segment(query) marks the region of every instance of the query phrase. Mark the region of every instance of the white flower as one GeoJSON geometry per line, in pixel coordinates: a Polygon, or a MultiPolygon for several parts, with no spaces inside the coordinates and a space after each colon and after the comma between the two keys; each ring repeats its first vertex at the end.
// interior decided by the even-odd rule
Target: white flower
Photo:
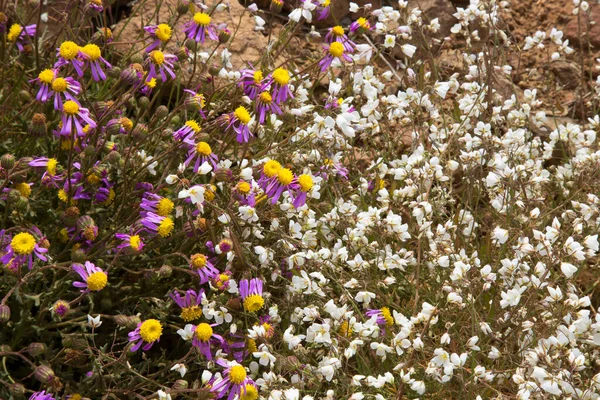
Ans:
{"type": "Polygon", "coordinates": [[[186,190],[181,190],[178,195],[178,198],[190,198],[192,204],[202,204],[204,201],[204,196],[205,188],[202,186],[196,185],[186,190]]]}
{"type": "Polygon", "coordinates": [[[385,38],[384,43],[384,47],[387,48],[392,48],[395,46],[395,42],[396,38],[394,35],[386,35],[385,38]]]}
{"type": "Polygon", "coordinates": [[[515,306],[519,304],[521,296],[521,294],[520,290],[516,289],[511,289],[506,292],[501,292],[501,295],[502,299],[500,302],[501,307],[504,308],[511,306],[515,306]]]}
{"type": "Polygon", "coordinates": [[[88,323],[89,326],[93,328],[97,328],[101,326],[102,325],[102,321],[100,319],[100,315],[96,316],[95,318],[90,315],[87,315],[88,323]]]}
{"type": "Polygon", "coordinates": [[[578,270],[579,269],[572,264],[564,262],[562,262],[560,266],[560,268],[563,273],[567,278],[571,278],[578,270]]]}
{"type": "Polygon", "coordinates": [[[177,332],[182,338],[183,339],[187,341],[192,340],[194,336],[194,326],[191,324],[186,324],[184,328],[185,329],[179,329],[177,332]]]}
{"type": "Polygon", "coordinates": [[[355,297],[356,302],[364,303],[368,305],[371,301],[373,299],[376,297],[375,293],[370,292],[366,291],[359,291],[355,297]]]}
{"type": "Polygon", "coordinates": [[[172,399],[170,395],[162,390],[158,390],[157,393],[159,400],[170,400],[172,399]]]}
{"type": "Polygon", "coordinates": [[[405,44],[401,46],[401,48],[403,53],[410,58],[412,58],[417,48],[416,47],[416,46],[408,44],[405,44]]]}
{"type": "Polygon", "coordinates": [[[169,370],[174,371],[176,371],[180,373],[182,378],[183,377],[184,377],[187,372],[187,367],[182,363],[177,363],[169,370]]]}

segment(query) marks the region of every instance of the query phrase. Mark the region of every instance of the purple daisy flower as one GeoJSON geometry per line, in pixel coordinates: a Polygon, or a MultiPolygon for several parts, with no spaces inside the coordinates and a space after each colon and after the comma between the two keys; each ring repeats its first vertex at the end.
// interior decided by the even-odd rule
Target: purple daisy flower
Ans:
{"type": "Polygon", "coordinates": [[[90,117],[89,109],[81,107],[76,101],[68,100],[63,104],[62,112],[62,126],[60,132],[61,136],[71,136],[74,127],[76,135],[81,137],[85,136],[85,132],[81,120],[92,128],[96,128],[96,123],[90,117]]]}
{"type": "Polygon", "coordinates": [[[172,232],[174,228],[174,224],[173,220],[169,217],[164,217],[159,215],[152,212],[148,212],[146,216],[141,220],[141,224],[146,228],[146,231],[153,235],[158,235],[162,237],[168,237],[172,232]]]}
{"type": "Polygon", "coordinates": [[[198,123],[194,120],[187,120],[185,124],[180,128],[173,133],[174,139],[180,141],[184,142],[190,145],[194,145],[194,136],[202,130],[198,123]]]}
{"type": "Polygon", "coordinates": [[[212,152],[212,147],[207,143],[203,141],[194,144],[191,144],[189,149],[188,156],[184,163],[186,167],[190,165],[195,159],[194,168],[194,173],[197,173],[200,167],[203,163],[207,162],[211,163],[214,169],[217,169],[218,156],[212,152]]]}
{"type": "Polygon", "coordinates": [[[266,82],[261,89],[263,91],[267,89],[268,87],[272,88],[272,96],[273,100],[276,104],[280,104],[284,102],[289,98],[293,98],[294,97],[289,86],[289,82],[291,78],[290,74],[288,70],[280,67],[274,70],[272,74],[267,78],[266,82]]]}
{"type": "Polygon", "coordinates": [[[343,26],[336,25],[338,26],[331,27],[325,37],[325,42],[329,44],[336,42],[342,43],[344,47],[345,52],[350,53],[354,51],[356,44],[352,41],[351,41],[345,33],[343,26]]]}
{"type": "Polygon", "coordinates": [[[71,41],[64,41],[57,50],[57,55],[58,61],[54,64],[54,68],[58,68],[62,67],[66,65],[72,65],[79,77],[83,77],[83,71],[84,63],[79,58],[81,52],[79,46],[75,43],[71,41]]]}
{"type": "Polygon", "coordinates": [[[249,124],[252,118],[251,118],[250,114],[246,108],[240,105],[233,113],[228,114],[228,122],[227,129],[232,127],[236,133],[236,140],[240,143],[244,143],[248,142],[253,135],[249,128],[249,124]]]}
{"type": "Polygon", "coordinates": [[[57,400],[51,395],[53,394],[48,393],[47,394],[45,390],[42,391],[33,393],[30,397],[29,400],[57,400]]]}
{"type": "Polygon", "coordinates": [[[185,25],[184,30],[188,38],[200,43],[204,44],[207,34],[213,41],[218,41],[218,37],[215,26],[210,22],[212,21],[211,17],[207,13],[201,12],[197,12],[189,22],[185,25]]]}
{"type": "Polygon", "coordinates": [[[78,281],[73,282],[73,286],[82,289],[81,292],[98,291],[102,290],[106,286],[108,281],[106,272],[92,263],[86,260],[85,265],[74,263],[72,266],[73,270],[79,274],[83,281],[84,282],[78,281]]]}
{"type": "Polygon", "coordinates": [[[243,69],[240,71],[241,75],[238,85],[243,88],[244,94],[248,96],[250,99],[254,100],[259,94],[261,92],[265,82],[263,78],[263,74],[261,70],[249,69],[243,69]]]}
{"type": "Polygon", "coordinates": [[[191,256],[189,265],[192,270],[196,271],[200,279],[200,284],[203,284],[213,279],[219,275],[219,271],[205,255],[198,253],[191,256]]]}
{"type": "Polygon", "coordinates": [[[17,24],[13,24],[9,29],[6,37],[8,41],[15,44],[20,52],[23,52],[24,46],[27,42],[31,42],[31,38],[34,38],[36,33],[36,25],[34,24],[23,27],[22,25],[17,24]]]}
{"type": "Polygon", "coordinates": [[[159,342],[162,334],[162,326],[158,320],[154,319],[149,319],[139,323],[134,331],[128,333],[129,342],[135,343],[130,350],[131,352],[135,352],[145,343],[143,347],[143,351],[147,351],[153,346],[155,342],[159,342]]]}
{"type": "Polygon", "coordinates": [[[326,51],[326,55],[324,57],[319,63],[322,72],[326,71],[331,65],[334,60],[336,60],[343,64],[343,61],[351,62],[352,60],[345,50],[344,45],[340,42],[335,41],[328,45],[324,45],[323,47],[326,51]]]}
{"type": "Polygon", "coordinates": [[[142,250],[144,245],[142,238],[137,233],[135,234],[132,233],[131,235],[127,234],[123,234],[119,233],[115,234],[116,238],[123,242],[117,246],[117,249],[129,250],[130,251],[136,253],[142,250]]]}
{"type": "Polygon", "coordinates": [[[158,25],[154,25],[146,26],[142,29],[149,33],[150,37],[155,40],[144,50],[148,53],[159,48],[163,44],[167,43],[171,38],[172,34],[172,30],[170,26],[166,24],[160,24],[158,25]]]}
{"type": "Polygon", "coordinates": [[[223,374],[223,378],[213,381],[211,385],[211,391],[216,394],[217,399],[223,398],[229,393],[226,400],[232,400],[237,396],[241,397],[247,395],[249,391],[258,394],[254,381],[248,377],[245,367],[244,367],[236,362],[230,362],[220,359],[215,362],[226,369],[223,374]]]}
{"type": "Polygon", "coordinates": [[[206,105],[206,100],[203,94],[187,89],[184,89],[184,93],[185,92],[191,95],[191,96],[187,98],[185,102],[187,107],[197,110],[200,115],[205,119],[207,117],[203,111],[206,105]]]}
{"type": "Polygon", "coordinates": [[[146,192],[141,202],[140,206],[144,211],[141,212],[141,216],[145,217],[148,212],[157,214],[162,217],[166,217],[170,215],[174,207],[174,203],[169,199],[152,193],[146,192]]]}
{"type": "Polygon", "coordinates": [[[197,292],[191,289],[186,291],[184,298],[176,291],[169,295],[181,309],[181,317],[185,322],[189,322],[198,319],[202,316],[202,312],[201,303],[204,296],[204,291],[205,290],[201,289],[197,292]]]}
{"type": "Polygon", "coordinates": [[[47,261],[47,258],[43,255],[48,252],[47,248],[41,247],[40,243],[45,240],[40,231],[35,227],[31,229],[35,235],[42,238],[36,241],[36,237],[29,232],[20,232],[13,237],[9,235],[7,235],[5,231],[0,231],[1,243],[8,243],[5,248],[5,253],[0,260],[4,264],[12,268],[17,269],[26,263],[27,263],[30,270],[33,266],[33,256],[43,261],[47,261]]]}
{"type": "Polygon", "coordinates": [[[204,356],[210,361],[213,357],[211,350],[211,344],[216,344],[223,348],[225,341],[223,337],[219,335],[214,333],[213,328],[216,324],[200,323],[199,325],[193,326],[192,330],[194,333],[192,341],[193,346],[197,347],[204,356]]]}
{"type": "Polygon", "coordinates": [[[263,124],[265,120],[268,113],[272,113],[280,115],[282,114],[281,108],[275,103],[273,101],[271,94],[267,91],[262,91],[256,99],[256,112],[258,115],[260,124],[263,124]]]}
{"type": "Polygon", "coordinates": [[[173,62],[177,61],[177,56],[170,54],[166,54],[159,50],[154,50],[148,54],[147,64],[149,64],[150,71],[145,81],[149,81],[153,78],[156,78],[159,74],[163,82],[167,81],[167,73],[174,80],[176,76],[173,70],[174,66],[173,62]]]}
{"type": "Polygon", "coordinates": [[[93,79],[97,82],[101,80],[106,80],[106,75],[103,70],[101,62],[109,69],[112,68],[112,65],[102,57],[100,48],[94,44],[87,44],[80,49],[80,55],[83,59],[85,64],[90,66],[91,72],[93,79]]]}
{"type": "Polygon", "coordinates": [[[263,281],[257,278],[254,278],[250,280],[244,279],[239,282],[239,289],[243,302],[244,310],[248,312],[256,312],[264,307],[264,299],[262,295],[263,291],[263,281]]]}

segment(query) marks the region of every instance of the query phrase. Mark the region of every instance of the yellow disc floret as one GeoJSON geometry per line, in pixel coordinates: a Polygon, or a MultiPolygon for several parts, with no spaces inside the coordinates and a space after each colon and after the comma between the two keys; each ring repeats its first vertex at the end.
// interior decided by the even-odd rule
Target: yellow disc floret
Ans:
{"type": "Polygon", "coordinates": [[[36,243],[36,241],[32,234],[26,232],[22,232],[14,236],[11,242],[11,246],[13,250],[16,254],[22,255],[26,255],[31,254],[34,250],[36,243]]]}
{"type": "Polygon", "coordinates": [[[236,186],[236,190],[240,193],[246,195],[250,193],[251,187],[249,183],[245,182],[239,182],[236,186]]]}
{"type": "Polygon", "coordinates": [[[298,184],[300,185],[300,189],[304,192],[307,192],[311,190],[314,184],[311,176],[305,174],[298,176],[298,184]]]}
{"type": "Polygon", "coordinates": [[[265,163],[265,164],[263,168],[263,171],[266,176],[270,178],[277,175],[280,169],[281,169],[281,165],[278,161],[274,160],[270,160],[265,163]]]}
{"type": "Polygon", "coordinates": [[[58,162],[57,160],[53,158],[49,158],[47,162],[46,169],[49,175],[53,176],[56,175],[58,162]]]}
{"type": "Polygon", "coordinates": [[[150,87],[148,88],[153,89],[157,86],[156,85],[157,82],[155,78],[152,78],[149,80],[144,81],[145,86],[150,87]]]}
{"type": "Polygon", "coordinates": [[[241,393],[240,400],[257,400],[258,398],[258,392],[255,386],[251,384],[246,384],[244,388],[241,393]]]}
{"type": "Polygon", "coordinates": [[[96,61],[101,58],[101,51],[99,47],[97,45],[93,44],[88,44],[81,48],[81,51],[88,56],[91,61],[96,61]]]}
{"type": "Polygon", "coordinates": [[[234,116],[241,122],[246,125],[250,122],[251,118],[249,113],[247,109],[243,106],[239,106],[234,112],[234,116]]]}
{"type": "Polygon", "coordinates": [[[68,60],[73,60],[78,54],[80,49],[78,45],[71,41],[65,41],[60,45],[59,50],[59,55],[64,59],[70,61],[68,60]]]}
{"type": "Polygon", "coordinates": [[[154,342],[159,339],[162,333],[162,327],[159,321],[155,319],[148,319],[141,324],[139,331],[140,335],[145,342],[150,343],[154,342]]]}
{"type": "Polygon", "coordinates": [[[8,33],[7,36],[7,40],[11,42],[15,42],[16,41],[23,30],[22,26],[18,24],[13,24],[10,28],[8,33]]]}
{"type": "Polygon", "coordinates": [[[339,37],[344,35],[344,29],[342,26],[336,25],[338,26],[334,26],[331,30],[331,32],[334,36],[338,36],[339,37]]]}
{"type": "Polygon", "coordinates": [[[194,120],[187,120],[185,124],[185,125],[189,127],[196,133],[200,132],[201,128],[198,123],[194,120]]]}
{"type": "Polygon", "coordinates": [[[107,276],[104,272],[100,271],[99,271],[92,273],[87,279],[87,281],[88,289],[92,291],[99,291],[103,289],[107,284],[107,276]]]}
{"type": "Polygon", "coordinates": [[[170,26],[166,24],[159,24],[156,29],[155,34],[156,37],[160,40],[164,42],[168,41],[170,39],[172,34],[172,30],[170,26]]]}
{"type": "Polygon", "coordinates": [[[198,25],[203,26],[208,26],[211,22],[211,18],[208,14],[201,12],[197,12],[199,13],[195,13],[193,18],[195,23],[198,25]]]}
{"type": "Polygon", "coordinates": [[[153,50],[155,51],[150,52],[149,55],[150,58],[153,63],[157,65],[162,65],[164,62],[165,58],[164,53],[158,50],[153,50]]]}
{"type": "Polygon", "coordinates": [[[196,152],[199,154],[206,156],[210,155],[212,152],[212,150],[209,144],[205,142],[198,142],[200,143],[196,144],[196,152]]]}
{"type": "Polygon", "coordinates": [[[68,86],[67,80],[61,77],[56,77],[52,82],[52,83],[51,87],[54,92],[56,92],[60,93],[65,92],[68,86]]]}
{"type": "Polygon", "coordinates": [[[283,185],[285,186],[289,185],[292,181],[294,177],[293,173],[290,169],[286,168],[281,168],[278,172],[277,177],[278,181],[283,185]]]}
{"type": "Polygon", "coordinates": [[[141,247],[141,240],[139,235],[131,235],[129,239],[129,244],[132,249],[136,251],[139,251],[141,247]]]}
{"type": "Polygon", "coordinates": [[[260,84],[263,79],[263,75],[262,71],[258,70],[254,72],[253,76],[253,80],[256,85],[260,85],[260,84]]]}
{"type": "Polygon", "coordinates": [[[196,327],[195,334],[196,338],[201,341],[206,342],[210,339],[213,334],[213,330],[211,326],[209,324],[205,323],[201,323],[196,327]]]}
{"type": "Polygon", "coordinates": [[[264,103],[265,104],[271,104],[272,100],[272,96],[266,91],[262,91],[264,92],[260,93],[259,98],[260,102],[264,103]]]}
{"type": "Polygon", "coordinates": [[[229,377],[231,382],[235,384],[240,384],[245,380],[247,375],[246,371],[244,367],[240,365],[236,365],[232,366],[229,372],[229,377]]]}
{"type": "Polygon", "coordinates": [[[264,304],[264,300],[263,297],[257,294],[256,294],[248,296],[244,300],[243,305],[245,310],[249,312],[256,312],[263,308],[264,304]]]}
{"type": "Polygon", "coordinates": [[[174,223],[172,219],[167,217],[162,220],[159,225],[157,230],[158,234],[162,237],[166,237],[170,235],[172,232],[174,227],[174,223]]]}
{"type": "Polygon", "coordinates": [[[370,26],[370,24],[366,18],[362,17],[361,17],[357,20],[357,24],[362,28],[364,28],[368,29],[370,26]]]}
{"type": "Polygon", "coordinates": [[[278,85],[283,86],[287,85],[290,79],[290,76],[289,71],[283,68],[276,68],[272,75],[273,79],[278,85]]]}
{"type": "Polygon", "coordinates": [[[164,217],[168,216],[174,208],[174,204],[170,199],[166,198],[162,198],[158,203],[157,208],[157,214],[164,217]]]}
{"type": "Polygon", "coordinates": [[[66,114],[70,115],[74,115],[78,114],[79,110],[79,105],[75,102],[71,100],[69,100],[63,103],[63,112],[66,114]]]}
{"type": "Polygon", "coordinates": [[[341,57],[344,53],[344,48],[342,44],[338,42],[332,42],[329,48],[329,53],[334,57],[341,57]]]}
{"type": "Polygon", "coordinates": [[[182,319],[186,322],[189,322],[197,319],[201,317],[202,315],[202,310],[199,306],[195,305],[194,306],[182,308],[181,315],[180,315],[182,319]]]}
{"type": "Polygon", "coordinates": [[[54,71],[51,69],[46,69],[39,73],[38,78],[39,79],[41,83],[48,84],[52,83],[53,80],[55,76],[54,71]]]}
{"type": "Polygon", "coordinates": [[[30,186],[29,185],[29,184],[21,182],[15,185],[14,188],[15,189],[20,192],[20,194],[24,197],[29,198],[29,195],[30,197],[32,191],[30,186]]]}
{"type": "Polygon", "coordinates": [[[194,268],[199,269],[200,269],[204,268],[207,264],[207,258],[205,255],[197,253],[191,256],[191,264],[194,268]]]}
{"type": "Polygon", "coordinates": [[[386,322],[386,324],[389,328],[390,327],[394,325],[394,320],[388,307],[382,307],[381,310],[380,309],[382,315],[386,322]]]}

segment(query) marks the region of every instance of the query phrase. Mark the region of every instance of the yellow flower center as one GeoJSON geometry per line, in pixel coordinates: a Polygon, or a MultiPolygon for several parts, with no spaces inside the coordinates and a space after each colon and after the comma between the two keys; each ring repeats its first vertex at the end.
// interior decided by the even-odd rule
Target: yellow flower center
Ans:
{"type": "Polygon", "coordinates": [[[125,131],[129,132],[131,131],[133,127],[133,123],[129,118],[123,117],[124,118],[120,118],[119,122],[124,129],[125,129],[125,131]]]}
{"type": "Polygon", "coordinates": [[[174,208],[174,204],[170,199],[166,198],[162,198],[159,202],[157,206],[157,214],[164,217],[168,216],[174,208]]]}
{"type": "Polygon", "coordinates": [[[62,77],[58,77],[52,81],[52,83],[51,87],[53,91],[61,93],[65,91],[66,91],[68,85],[66,80],[62,77]]]}
{"type": "Polygon", "coordinates": [[[196,152],[199,154],[206,156],[210,155],[212,152],[212,150],[209,144],[205,142],[199,142],[196,146],[196,152]]]}
{"type": "Polygon", "coordinates": [[[343,27],[338,25],[339,26],[334,26],[331,31],[334,36],[338,36],[339,37],[344,35],[344,29],[343,27]]]}
{"type": "Polygon", "coordinates": [[[11,42],[15,42],[17,40],[23,29],[24,28],[20,25],[18,24],[14,24],[10,27],[9,32],[7,35],[7,40],[11,42]]]}
{"type": "Polygon", "coordinates": [[[31,187],[26,183],[19,183],[14,186],[14,188],[18,191],[19,191],[22,196],[28,198],[30,198],[29,197],[31,193],[31,187]]]}
{"type": "Polygon", "coordinates": [[[99,183],[100,181],[100,176],[95,173],[92,173],[87,176],[87,182],[93,185],[95,185],[99,183]]]}
{"type": "Polygon", "coordinates": [[[207,264],[207,258],[205,255],[197,253],[197,254],[192,255],[191,260],[192,266],[196,269],[200,269],[204,268],[207,264]]]}
{"type": "Polygon", "coordinates": [[[205,199],[210,202],[210,201],[214,200],[216,192],[216,187],[213,185],[208,185],[206,188],[204,195],[205,199]]]}
{"type": "Polygon", "coordinates": [[[292,172],[290,169],[286,168],[282,168],[278,171],[277,178],[278,180],[281,184],[285,186],[289,185],[292,181],[294,177],[292,172]]]}
{"type": "Polygon", "coordinates": [[[344,48],[342,44],[338,42],[332,42],[329,48],[329,53],[334,57],[341,57],[344,53],[344,48]]]}
{"type": "Polygon", "coordinates": [[[164,62],[165,58],[164,53],[158,50],[153,50],[149,55],[150,58],[153,63],[157,65],[162,65],[164,62]]]}
{"type": "Polygon", "coordinates": [[[194,306],[182,308],[181,314],[181,318],[186,322],[189,322],[197,319],[201,317],[202,315],[202,310],[199,306],[195,305],[194,306]]]}
{"type": "Polygon", "coordinates": [[[382,315],[386,322],[386,324],[389,328],[390,327],[394,325],[394,320],[388,307],[382,307],[380,311],[381,311],[382,315]]]}
{"type": "Polygon", "coordinates": [[[249,312],[256,312],[263,308],[264,304],[264,300],[262,296],[256,294],[248,296],[244,300],[243,305],[245,310],[249,312]]]}
{"type": "Polygon", "coordinates": [[[58,192],[58,197],[61,201],[66,203],[68,199],[68,197],[66,191],[64,189],[60,189],[58,192]]]}
{"type": "Polygon", "coordinates": [[[246,371],[244,367],[240,365],[235,365],[233,366],[232,366],[229,373],[230,381],[235,384],[240,384],[245,380],[247,375],[246,371]]]}
{"type": "Polygon", "coordinates": [[[196,133],[198,133],[201,129],[201,128],[198,123],[194,120],[190,120],[186,121],[185,125],[189,127],[196,133]]]}
{"type": "Polygon", "coordinates": [[[348,320],[344,320],[340,326],[339,331],[340,335],[347,337],[349,337],[352,333],[353,332],[352,328],[351,328],[348,320]]]}
{"type": "Polygon", "coordinates": [[[225,274],[220,274],[216,283],[217,288],[222,288],[229,280],[230,279],[229,275],[225,274]]]}
{"type": "Polygon", "coordinates": [[[129,244],[132,249],[136,251],[138,251],[141,247],[141,240],[139,235],[131,235],[129,239],[129,244]]]}
{"type": "Polygon", "coordinates": [[[257,400],[258,398],[258,392],[255,386],[251,384],[246,384],[245,387],[245,393],[243,390],[241,393],[240,400],[257,400]]]}
{"type": "Polygon", "coordinates": [[[240,106],[235,110],[234,115],[239,121],[246,125],[250,122],[251,118],[249,113],[247,109],[242,106],[240,106]]]}
{"type": "Polygon", "coordinates": [[[172,33],[172,30],[170,26],[166,24],[159,24],[156,29],[155,34],[158,39],[164,42],[168,41],[171,37],[172,33]]]}
{"type": "Polygon", "coordinates": [[[263,79],[263,75],[262,71],[258,70],[254,72],[253,77],[254,83],[257,85],[259,85],[263,79]]]}
{"type": "Polygon", "coordinates": [[[14,252],[20,255],[26,255],[31,254],[34,250],[36,243],[36,241],[32,234],[26,232],[22,232],[14,236],[11,242],[11,246],[14,252]]]}
{"type": "Polygon", "coordinates": [[[357,21],[358,25],[363,28],[367,28],[369,27],[369,23],[367,19],[363,17],[360,17],[357,21]]]}
{"type": "Polygon", "coordinates": [[[156,86],[156,82],[157,82],[155,78],[151,78],[150,80],[144,81],[145,86],[149,87],[150,89],[154,89],[156,86]]]}
{"type": "Polygon", "coordinates": [[[249,193],[250,193],[251,187],[249,183],[245,182],[239,182],[236,187],[236,190],[240,193],[246,195],[249,193]]]}
{"type": "Polygon", "coordinates": [[[298,177],[298,183],[300,186],[300,188],[303,192],[307,192],[311,190],[314,184],[312,179],[310,175],[303,174],[298,177]]]}
{"type": "Polygon", "coordinates": [[[70,61],[68,60],[72,60],[78,55],[79,49],[80,49],[78,45],[71,41],[65,41],[60,45],[59,50],[59,55],[64,59],[70,61]]]}
{"type": "Polygon", "coordinates": [[[261,102],[265,104],[271,104],[272,100],[272,96],[267,91],[263,91],[259,96],[260,103],[261,102]]]}
{"type": "Polygon", "coordinates": [[[81,51],[89,57],[91,61],[97,61],[101,56],[101,51],[99,47],[97,45],[93,44],[88,44],[81,48],[81,51]]]}
{"type": "Polygon", "coordinates": [[[53,176],[56,175],[56,170],[58,163],[57,159],[51,158],[49,160],[48,158],[46,169],[49,175],[53,176]]]}
{"type": "Polygon", "coordinates": [[[162,237],[166,237],[170,235],[173,230],[174,226],[174,223],[172,219],[167,217],[163,219],[159,225],[157,230],[158,234],[162,237]]]}
{"type": "Polygon", "coordinates": [[[70,396],[70,400],[81,400],[82,398],[83,397],[79,394],[74,394],[70,396]]]}
{"type": "Polygon", "coordinates": [[[274,160],[270,160],[265,163],[265,164],[263,168],[263,171],[266,176],[270,178],[277,175],[280,169],[282,168],[280,163],[278,161],[274,160]]]}
{"type": "Polygon", "coordinates": [[[140,327],[140,335],[145,342],[151,343],[159,339],[162,333],[162,327],[159,321],[155,319],[150,319],[145,321],[144,321],[140,327]]]}
{"type": "Polygon", "coordinates": [[[194,97],[195,101],[199,104],[200,108],[204,108],[206,104],[206,100],[203,94],[195,94],[194,97]]]}
{"type": "Polygon", "coordinates": [[[63,104],[63,112],[69,115],[76,115],[79,111],[79,106],[76,102],[69,100],[63,104]]]}
{"type": "Polygon", "coordinates": [[[102,203],[101,204],[105,206],[107,206],[111,204],[114,200],[116,194],[114,190],[115,189],[110,188],[108,198],[102,203]]]}
{"type": "Polygon", "coordinates": [[[277,68],[273,73],[272,75],[275,82],[281,86],[283,86],[287,85],[290,79],[290,76],[289,71],[283,68],[277,68]]]}
{"type": "Polygon", "coordinates": [[[100,271],[92,273],[88,278],[87,281],[88,288],[92,291],[99,291],[103,289],[107,284],[107,276],[104,272],[100,271]]]}
{"type": "Polygon", "coordinates": [[[207,342],[211,337],[213,334],[213,330],[211,326],[206,323],[202,323],[197,326],[195,331],[195,335],[197,339],[203,342],[207,342]]]}
{"type": "Polygon", "coordinates": [[[50,84],[54,78],[55,75],[53,70],[49,69],[45,69],[38,75],[38,79],[43,83],[46,84],[50,84]]]}
{"type": "Polygon", "coordinates": [[[208,14],[201,12],[197,13],[195,13],[194,18],[193,16],[194,21],[197,25],[204,26],[208,26],[211,22],[211,18],[208,14]]]}
{"type": "Polygon", "coordinates": [[[253,339],[248,339],[247,346],[249,352],[252,353],[258,351],[256,344],[256,341],[253,339]]]}

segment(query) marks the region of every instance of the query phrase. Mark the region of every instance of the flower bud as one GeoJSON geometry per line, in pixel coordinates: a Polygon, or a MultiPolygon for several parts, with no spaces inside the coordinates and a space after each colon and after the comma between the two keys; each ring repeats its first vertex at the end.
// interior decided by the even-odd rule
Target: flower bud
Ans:
{"type": "Polygon", "coordinates": [[[96,227],[95,222],[89,215],[85,215],[78,218],[77,222],[77,226],[78,230],[84,230],[91,227],[96,227]]]}
{"type": "Polygon", "coordinates": [[[35,378],[39,381],[43,383],[48,383],[52,381],[55,377],[54,371],[48,366],[44,365],[40,365],[35,369],[34,374],[35,378]]]}
{"type": "Polygon", "coordinates": [[[270,11],[275,14],[279,14],[281,11],[283,7],[283,1],[281,0],[271,0],[270,5],[270,11]]]}
{"type": "Polygon", "coordinates": [[[52,309],[53,313],[61,318],[65,317],[69,312],[70,311],[70,307],[69,303],[63,300],[57,300],[52,307],[52,309]]]}
{"type": "Polygon", "coordinates": [[[172,267],[168,265],[164,265],[159,269],[158,274],[161,278],[163,278],[171,276],[172,272],[172,267]]]}
{"type": "Polygon", "coordinates": [[[75,262],[76,263],[83,263],[85,262],[87,258],[86,254],[83,250],[78,248],[79,249],[72,249],[71,254],[71,261],[75,262]]]}
{"type": "Polygon", "coordinates": [[[177,51],[176,54],[179,60],[184,60],[189,58],[190,54],[190,50],[185,46],[180,46],[177,51]]]}
{"type": "Polygon", "coordinates": [[[220,31],[218,35],[219,43],[224,44],[228,42],[230,40],[231,36],[231,32],[226,28],[224,28],[224,29],[220,31]]]}
{"type": "Polygon", "coordinates": [[[169,111],[168,107],[162,105],[158,107],[155,112],[155,116],[159,119],[163,119],[167,117],[169,113],[169,111]]]}
{"type": "Polygon", "coordinates": [[[215,173],[215,177],[217,181],[222,182],[229,182],[233,178],[233,174],[231,170],[227,168],[218,168],[215,173]]]}
{"type": "Polygon", "coordinates": [[[22,384],[18,383],[14,383],[9,386],[9,391],[13,396],[18,397],[22,396],[24,395],[26,390],[24,386],[22,384]]]}
{"type": "Polygon", "coordinates": [[[21,195],[20,191],[16,190],[11,190],[8,194],[7,198],[9,204],[16,204],[16,202],[18,202],[21,196],[21,195]]]}
{"type": "Polygon", "coordinates": [[[45,114],[39,113],[35,113],[32,118],[29,128],[29,133],[34,136],[38,137],[46,135],[47,129],[46,122],[46,118],[45,114]]]}
{"type": "Polygon", "coordinates": [[[183,15],[187,13],[190,9],[190,5],[188,1],[184,0],[182,1],[180,1],[177,6],[177,12],[181,15],[183,15]]]}
{"type": "Polygon", "coordinates": [[[129,329],[135,329],[137,326],[141,321],[139,317],[135,316],[118,315],[115,317],[115,321],[119,326],[128,328],[129,329]]]}
{"type": "Polygon", "coordinates": [[[37,357],[43,355],[47,350],[47,348],[45,344],[37,342],[33,342],[35,343],[30,343],[27,349],[28,354],[32,356],[33,357],[37,357]]]}
{"type": "Polygon", "coordinates": [[[181,117],[178,115],[174,115],[172,119],[171,117],[171,123],[176,126],[181,125],[181,117]]]}
{"type": "Polygon", "coordinates": [[[107,155],[106,160],[111,164],[117,164],[121,158],[121,156],[119,152],[115,151],[112,151],[107,155]]]}
{"type": "Polygon", "coordinates": [[[9,321],[11,316],[11,311],[10,307],[4,304],[0,304],[0,322],[4,323],[9,321]]]}
{"type": "Polygon", "coordinates": [[[132,134],[134,138],[139,139],[145,138],[148,134],[148,126],[142,123],[138,123],[133,129],[132,134]]]}
{"type": "Polygon", "coordinates": [[[120,77],[121,72],[121,68],[117,66],[114,66],[106,72],[107,76],[108,76],[111,78],[116,79],[120,77]]]}
{"type": "MultiPolygon", "coordinates": [[[[28,90],[21,90],[19,93],[20,98],[24,101],[30,101],[32,100],[31,95],[28,90]]],[[[25,52],[24,50],[23,52],[25,52]]]]}
{"type": "Polygon", "coordinates": [[[214,64],[209,68],[209,72],[212,77],[213,75],[213,77],[218,75],[221,69],[218,65],[214,64]]]}
{"type": "Polygon", "coordinates": [[[24,212],[27,208],[28,204],[28,200],[27,198],[23,196],[19,196],[19,197],[18,201],[14,204],[16,209],[19,211],[24,212]]]}
{"type": "Polygon", "coordinates": [[[143,66],[139,63],[134,63],[122,70],[120,75],[120,79],[131,85],[135,85],[141,82],[143,75],[143,66]]]}
{"type": "Polygon", "coordinates": [[[189,387],[189,383],[185,380],[181,379],[179,379],[175,381],[172,387],[172,389],[177,390],[184,390],[188,388],[189,387]]]}
{"type": "Polygon", "coordinates": [[[145,96],[141,96],[137,101],[138,104],[141,109],[144,110],[149,106],[150,102],[149,98],[145,96]]]}
{"type": "Polygon", "coordinates": [[[7,170],[11,170],[14,167],[16,159],[15,158],[12,154],[4,154],[0,159],[0,165],[3,169],[7,170]]]}

